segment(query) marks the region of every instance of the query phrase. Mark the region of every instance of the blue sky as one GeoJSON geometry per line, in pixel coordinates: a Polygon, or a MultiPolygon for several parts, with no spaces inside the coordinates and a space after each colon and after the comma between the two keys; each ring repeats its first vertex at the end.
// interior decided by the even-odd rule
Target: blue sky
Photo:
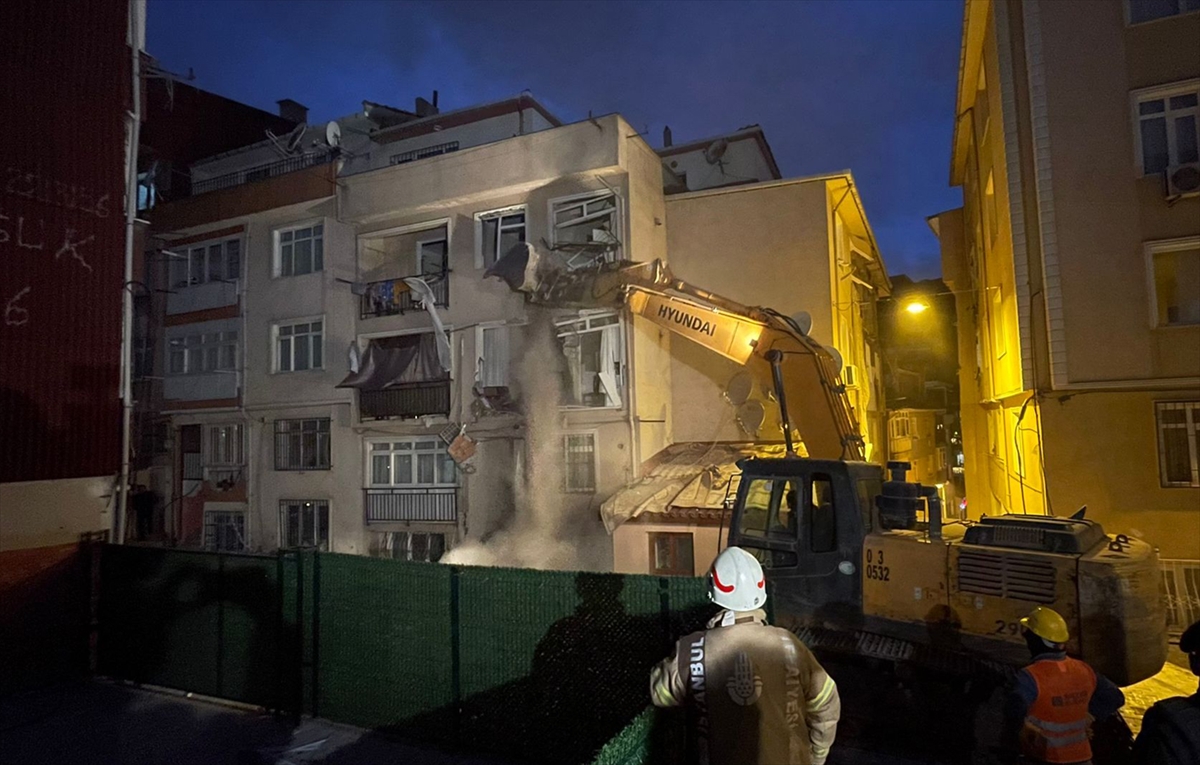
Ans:
{"type": "Polygon", "coordinates": [[[438,90],[443,110],[501,98],[528,89],[564,121],[619,111],[657,147],[664,125],[670,125],[677,143],[761,123],[785,177],[852,169],[890,273],[925,278],[939,273],[938,247],[924,217],[961,204],[960,192],[947,186],[962,10],[962,0],[806,0],[726,3],[715,0],[635,3],[627,0],[550,2],[404,2],[400,0],[150,0],[147,48],[170,70],[196,73],[196,85],[274,112],[276,99],[292,98],[309,106],[311,122],[355,112],[364,99],[411,108],[414,97],[438,90]]]}

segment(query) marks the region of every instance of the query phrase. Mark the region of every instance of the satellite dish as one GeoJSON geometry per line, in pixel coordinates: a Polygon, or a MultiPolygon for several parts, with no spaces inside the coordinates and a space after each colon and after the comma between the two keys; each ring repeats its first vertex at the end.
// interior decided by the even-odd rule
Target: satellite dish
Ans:
{"type": "Polygon", "coordinates": [[[766,412],[762,402],[755,400],[750,400],[738,407],[736,417],[739,427],[750,436],[757,436],[766,418],[766,412]]]}
{"type": "Polygon", "coordinates": [[[725,154],[728,148],[728,141],[723,138],[710,143],[704,150],[704,158],[710,164],[717,164],[725,154]]]}
{"type": "Polygon", "coordinates": [[[840,375],[844,365],[844,361],[840,352],[835,348],[831,346],[823,346],[824,350],[830,354],[834,363],[836,374],[840,375]]]}
{"type": "Polygon", "coordinates": [[[724,397],[733,406],[740,407],[749,400],[754,384],[754,379],[748,371],[742,370],[732,375],[725,388],[724,397]]]}
{"type": "Polygon", "coordinates": [[[285,146],[283,140],[278,136],[274,134],[271,130],[267,129],[265,132],[267,139],[278,154],[286,158],[288,155],[288,151],[285,146]]]}
{"type": "Polygon", "coordinates": [[[341,129],[339,125],[336,121],[331,121],[326,125],[325,132],[325,143],[331,148],[336,148],[340,147],[341,141],[341,129]]]}
{"type": "Polygon", "coordinates": [[[801,332],[804,336],[808,336],[811,330],[813,320],[811,314],[806,311],[801,311],[792,316],[793,320],[798,326],[801,332]]]}
{"type": "Polygon", "coordinates": [[[307,127],[304,123],[299,123],[292,131],[286,140],[286,146],[285,150],[290,154],[295,153],[300,148],[301,142],[306,131],[307,127]]]}

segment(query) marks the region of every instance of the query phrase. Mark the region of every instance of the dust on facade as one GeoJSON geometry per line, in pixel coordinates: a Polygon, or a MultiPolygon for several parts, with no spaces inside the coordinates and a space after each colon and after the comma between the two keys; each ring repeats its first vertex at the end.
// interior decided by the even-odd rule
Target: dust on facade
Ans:
{"type": "Polygon", "coordinates": [[[564,124],[530,94],[444,112],[435,93],[409,110],[363,101],[361,112],[311,125],[303,105],[285,99],[273,116],[176,83],[172,101],[219,100],[258,135],[199,157],[150,147],[143,198],[151,225],[137,313],[136,479],[129,538],[210,549],[264,551],[298,546],[405,559],[690,574],[703,570],[716,554],[720,519],[734,459],[760,449],[775,408],[763,391],[726,395],[738,367],[627,312],[535,309],[484,271],[519,242],[556,252],[577,268],[600,262],[666,260],[677,275],[745,303],[813,316],[812,336],[838,350],[869,451],[882,439],[884,416],[873,305],[890,286],[851,173],[783,180],[759,126],[693,142],[653,147],[618,114],[564,124]],[[696,480],[706,491],[660,493],[657,503],[636,498],[696,480]]]}

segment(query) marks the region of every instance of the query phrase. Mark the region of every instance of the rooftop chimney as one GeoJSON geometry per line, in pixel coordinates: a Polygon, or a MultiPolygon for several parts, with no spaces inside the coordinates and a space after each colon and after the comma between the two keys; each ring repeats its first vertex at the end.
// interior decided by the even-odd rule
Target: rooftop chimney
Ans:
{"type": "Polygon", "coordinates": [[[673,142],[671,130],[669,126],[664,126],[663,133],[663,148],[671,147],[673,142]]]}
{"type": "Polygon", "coordinates": [[[279,117],[298,123],[307,123],[308,109],[309,108],[292,99],[283,99],[277,101],[279,117]]]}

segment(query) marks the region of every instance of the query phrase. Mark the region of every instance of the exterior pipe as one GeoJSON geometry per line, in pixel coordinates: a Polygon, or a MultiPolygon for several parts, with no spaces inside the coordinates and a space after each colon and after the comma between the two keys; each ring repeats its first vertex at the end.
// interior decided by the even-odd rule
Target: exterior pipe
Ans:
{"type": "Polygon", "coordinates": [[[128,7],[129,46],[131,53],[131,89],[132,108],[128,115],[129,120],[126,182],[124,276],[122,291],[123,312],[121,346],[121,398],[122,402],[121,461],[117,508],[112,524],[112,538],[118,545],[125,542],[131,460],[131,424],[133,404],[132,375],[133,296],[130,287],[133,277],[133,256],[138,199],[138,159],[142,111],[141,106],[141,75],[137,0],[130,0],[128,7]]]}

